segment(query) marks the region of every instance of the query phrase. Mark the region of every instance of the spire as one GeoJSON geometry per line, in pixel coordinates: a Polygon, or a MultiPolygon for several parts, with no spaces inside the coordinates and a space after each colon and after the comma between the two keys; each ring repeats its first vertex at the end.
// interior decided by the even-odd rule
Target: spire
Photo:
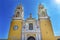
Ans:
{"type": "Polygon", "coordinates": [[[20,0],[20,5],[22,5],[22,0],[20,0]]]}
{"type": "Polygon", "coordinates": [[[41,9],[44,8],[43,4],[40,3],[39,5],[39,9],[40,7],[41,9]]]}
{"type": "Polygon", "coordinates": [[[17,9],[22,9],[22,0],[19,0],[20,2],[18,6],[17,5],[17,9]]]}
{"type": "Polygon", "coordinates": [[[32,13],[30,13],[30,18],[32,18],[32,13]]]}
{"type": "Polygon", "coordinates": [[[22,0],[20,0],[20,5],[18,6],[22,8],[22,0]]]}
{"type": "Polygon", "coordinates": [[[40,3],[38,9],[38,15],[39,19],[41,17],[47,17],[48,15],[47,16],[47,11],[44,7],[44,5],[40,3]]]}

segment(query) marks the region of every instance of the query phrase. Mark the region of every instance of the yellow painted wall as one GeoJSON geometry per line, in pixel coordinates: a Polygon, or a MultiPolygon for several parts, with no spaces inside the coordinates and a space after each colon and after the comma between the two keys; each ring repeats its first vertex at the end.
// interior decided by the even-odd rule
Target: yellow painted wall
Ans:
{"type": "Polygon", "coordinates": [[[12,40],[13,36],[15,39],[13,39],[14,40],[17,38],[19,40],[21,39],[21,33],[22,33],[22,20],[12,20],[12,22],[11,22],[10,31],[9,32],[8,40],[12,40]],[[17,25],[18,26],[18,29],[16,30],[13,29],[14,25],[17,25]],[[16,37],[16,38],[15,37],[16,37]]]}
{"type": "Polygon", "coordinates": [[[55,36],[55,38],[56,40],[60,39],[60,36],[55,36]]]}
{"type": "Polygon", "coordinates": [[[40,22],[39,22],[42,35],[42,40],[55,40],[54,35],[52,28],[52,27],[51,23],[49,19],[44,19],[46,20],[42,19],[41,18],[40,22]]]}

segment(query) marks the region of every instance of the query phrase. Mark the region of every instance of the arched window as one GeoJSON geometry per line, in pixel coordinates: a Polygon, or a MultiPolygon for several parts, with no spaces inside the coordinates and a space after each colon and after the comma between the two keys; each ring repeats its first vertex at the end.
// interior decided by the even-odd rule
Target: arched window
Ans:
{"type": "Polygon", "coordinates": [[[29,36],[27,40],[36,40],[35,37],[31,36],[30,37],[29,36]]]}
{"type": "Polygon", "coordinates": [[[60,40],[60,38],[56,39],[59,40],[60,40]]]}
{"type": "Polygon", "coordinates": [[[33,30],[33,24],[31,22],[29,25],[29,30],[33,30]]]}

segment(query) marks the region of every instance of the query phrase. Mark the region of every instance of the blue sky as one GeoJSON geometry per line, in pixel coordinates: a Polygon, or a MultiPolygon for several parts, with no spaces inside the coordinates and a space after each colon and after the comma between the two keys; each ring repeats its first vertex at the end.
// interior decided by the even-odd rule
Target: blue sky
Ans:
{"type": "MultiPolygon", "coordinates": [[[[21,2],[24,8],[24,19],[25,19],[30,16],[29,15],[31,12],[34,19],[35,17],[37,20],[38,16],[37,14],[38,12],[38,7],[39,3],[42,3],[45,7],[47,9],[47,13],[49,16],[52,23],[53,28],[52,26],[54,33],[55,36],[60,36],[60,3],[56,2],[54,1],[56,0],[21,0],[21,2]]],[[[15,10],[18,4],[19,5],[20,4],[20,0],[0,0],[0,38],[5,39],[3,38],[7,39],[8,38],[9,28],[10,30],[10,25],[12,18],[12,17],[14,14],[15,10]]]]}

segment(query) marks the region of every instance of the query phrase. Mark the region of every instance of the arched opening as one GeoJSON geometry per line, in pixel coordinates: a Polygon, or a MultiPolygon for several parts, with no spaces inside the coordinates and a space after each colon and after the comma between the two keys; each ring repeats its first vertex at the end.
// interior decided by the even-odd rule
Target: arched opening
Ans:
{"type": "Polygon", "coordinates": [[[60,40],[60,38],[58,39],[56,40],[60,40]]]}
{"type": "Polygon", "coordinates": [[[36,39],[32,36],[31,36],[26,39],[28,40],[34,40],[36,39]]]}

